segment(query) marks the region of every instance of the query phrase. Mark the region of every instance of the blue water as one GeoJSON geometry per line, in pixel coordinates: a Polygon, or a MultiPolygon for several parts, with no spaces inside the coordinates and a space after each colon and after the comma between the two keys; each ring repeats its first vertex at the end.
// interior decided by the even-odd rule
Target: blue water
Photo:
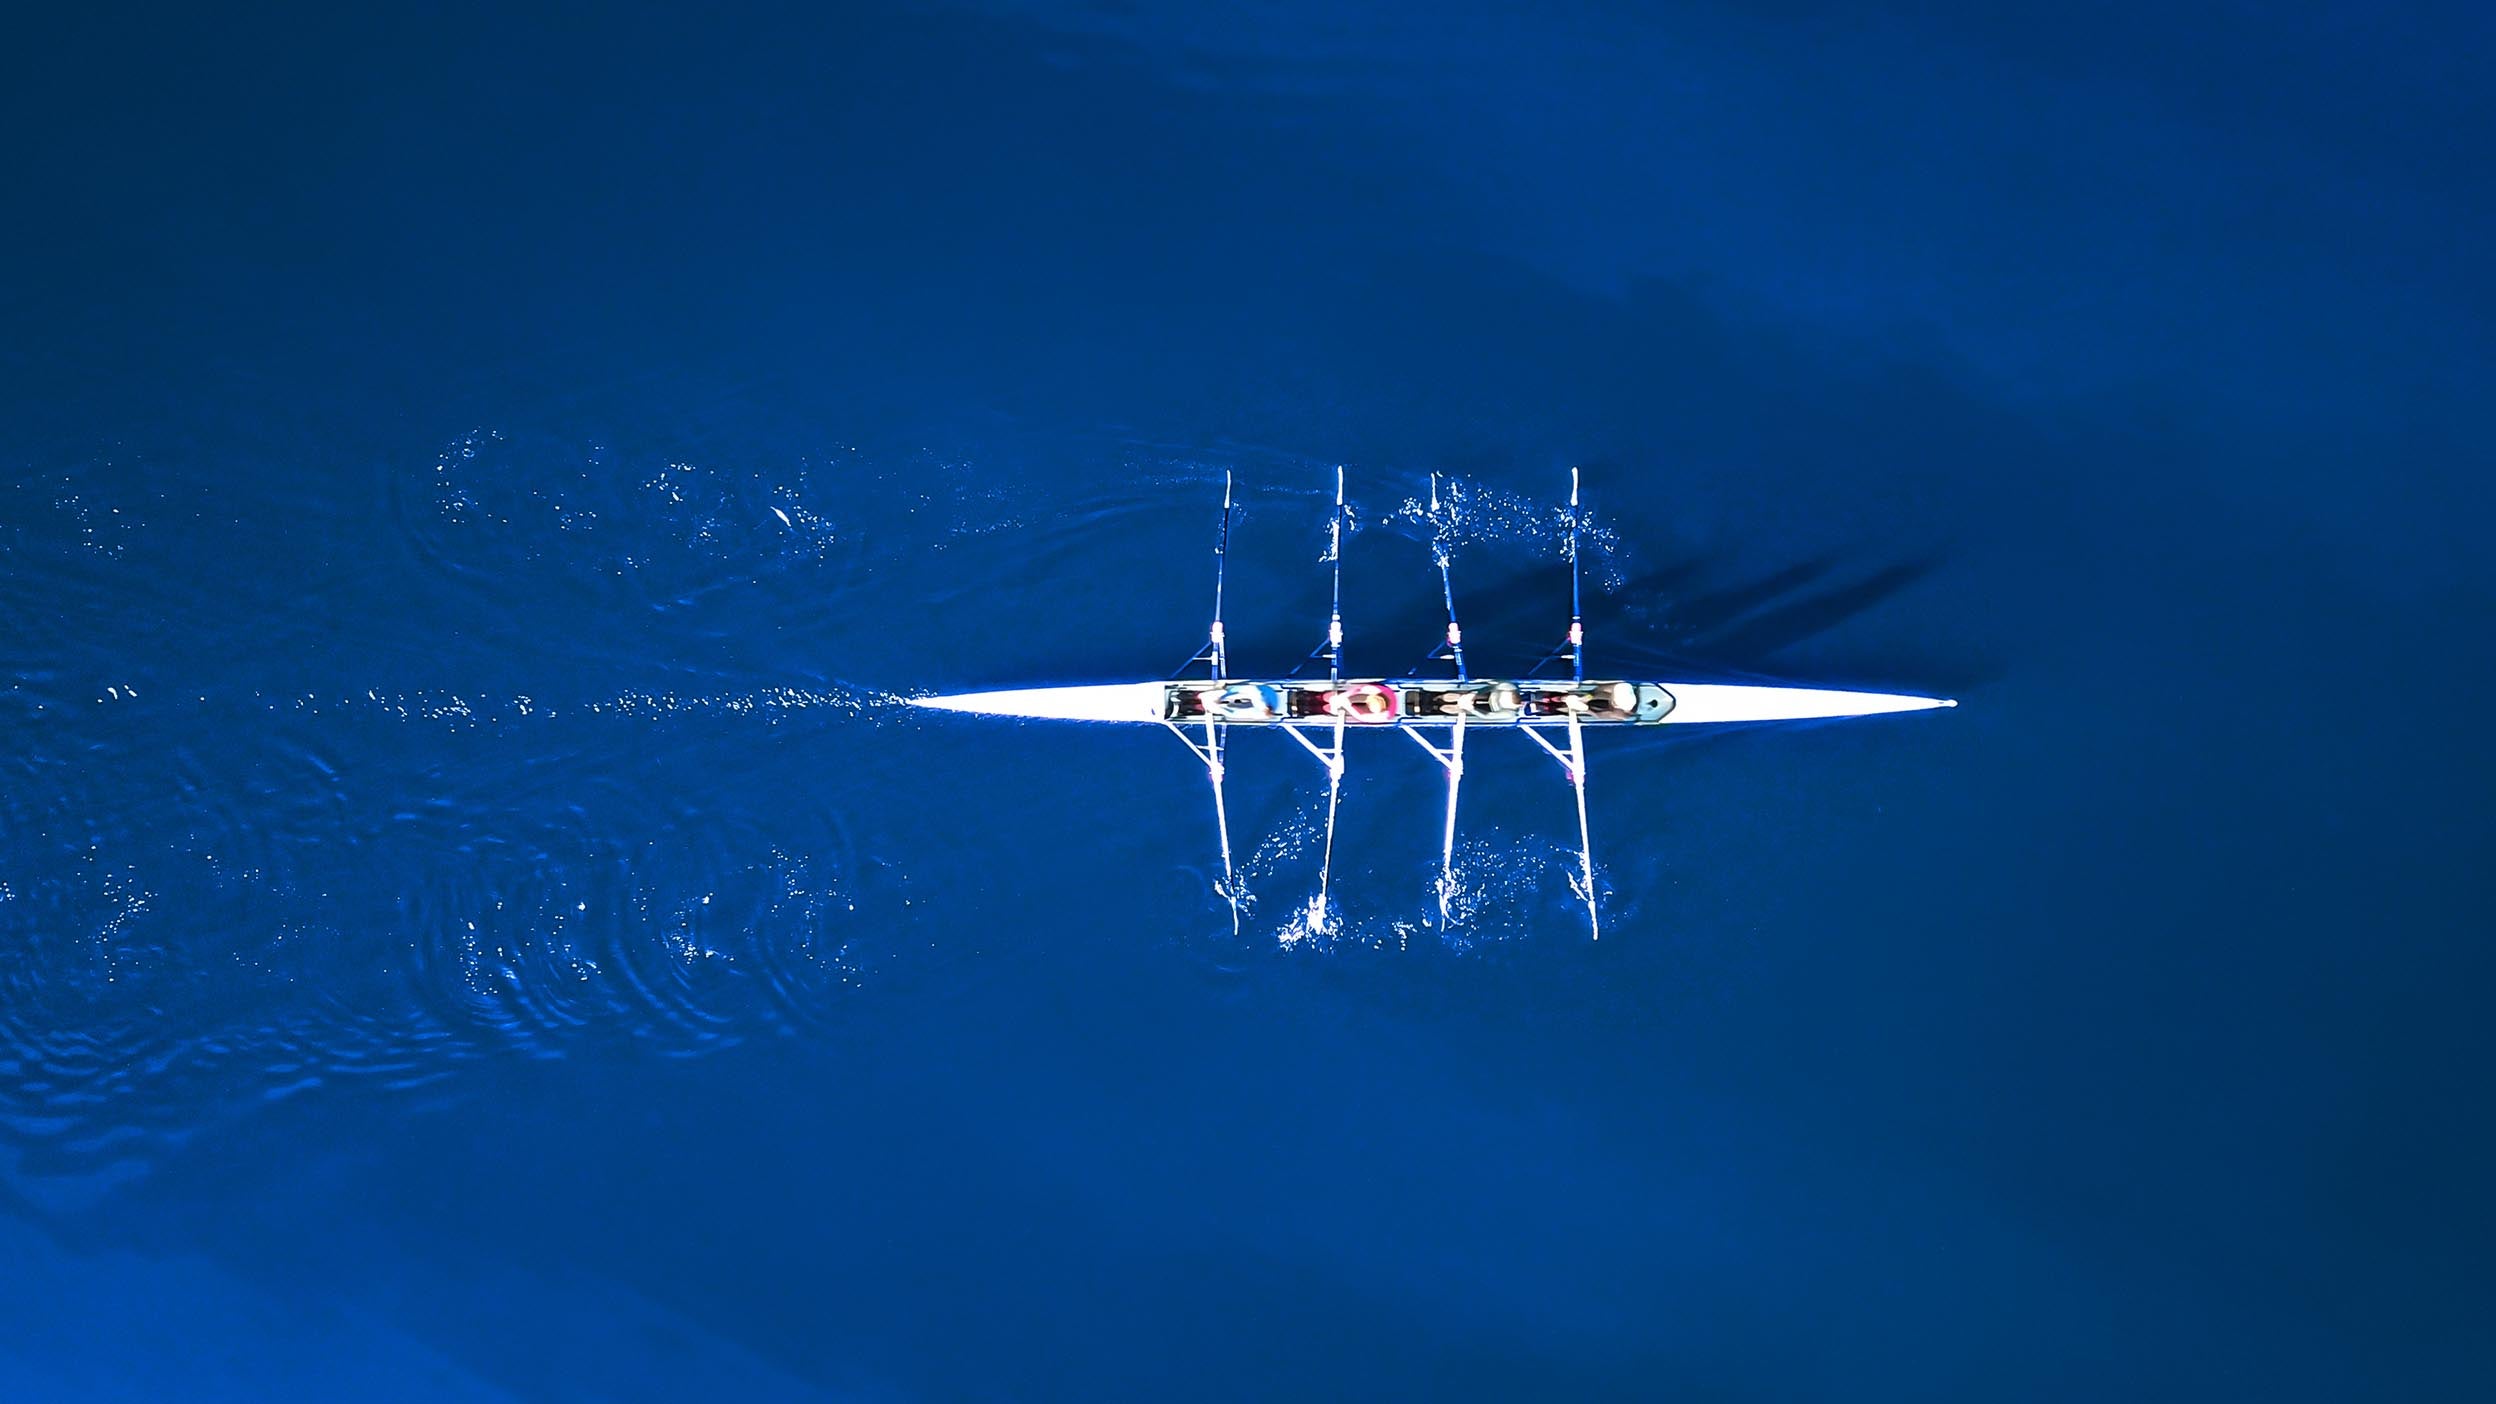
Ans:
{"type": "Polygon", "coordinates": [[[0,728],[0,1398],[46,1399],[2469,1398],[2496,1388],[2488,1082],[2491,628],[2489,22],[2472,8],[2006,13],[2001,6],[1261,9],[1252,16],[1004,5],[747,12],[62,13],[16,27],[0,84],[11,144],[0,300],[0,728]],[[1594,670],[1956,694],[1957,712],[1598,742],[1589,791],[1605,936],[1587,939],[1566,783],[1523,743],[1469,756],[1456,920],[1437,919],[1438,770],[1389,737],[1351,757],[1329,931],[1294,922],[1314,886],[1322,776],[1280,737],[1237,742],[1230,793],[1251,903],[1232,937],[1201,768],[1166,736],[914,714],[907,694],[1160,675],[1202,642],[1222,475],[1241,484],[1228,613],[1242,669],[1284,670],[1321,637],[1327,497],[1338,462],[1352,485],[1343,585],[1354,670],[1408,669],[1444,624],[1416,500],[1442,471],[1468,504],[1453,574],[1477,671],[1530,663],[1566,626],[1566,470],[1585,469],[1594,670]]]}

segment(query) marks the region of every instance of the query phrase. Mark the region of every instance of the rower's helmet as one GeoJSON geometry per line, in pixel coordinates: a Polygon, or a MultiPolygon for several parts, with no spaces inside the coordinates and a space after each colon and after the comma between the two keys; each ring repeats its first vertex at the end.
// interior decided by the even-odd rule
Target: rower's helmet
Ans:
{"type": "Polygon", "coordinates": [[[1634,709],[1636,702],[1635,690],[1628,682],[1615,682],[1608,685],[1606,692],[1610,709],[1626,714],[1634,709]]]}

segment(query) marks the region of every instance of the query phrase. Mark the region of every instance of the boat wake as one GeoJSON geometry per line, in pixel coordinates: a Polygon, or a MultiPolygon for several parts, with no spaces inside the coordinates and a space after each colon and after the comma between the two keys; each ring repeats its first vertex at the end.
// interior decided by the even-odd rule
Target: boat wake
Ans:
{"type": "MultiPolygon", "coordinates": [[[[1350,873],[1361,898],[1350,909],[1340,889],[1320,907],[1314,885],[1316,855],[1325,834],[1323,797],[1297,809],[1260,837],[1239,863],[1234,882],[1242,903],[1242,942],[1284,952],[1321,954],[1342,951],[1407,950],[1422,942],[1459,955],[1571,928],[1585,901],[1577,849],[1547,836],[1511,832],[1494,823],[1460,841],[1444,878],[1436,861],[1397,872],[1365,869],[1350,873]],[[1292,893],[1278,918],[1260,898],[1265,893],[1292,893]],[[1446,919],[1436,915],[1440,883],[1446,883],[1446,919]]],[[[1611,893],[1597,865],[1598,899],[1609,902],[1611,893]]]]}
{"type": "Polygon", "coordinates": [[[364,698],[340,714],[152,698],[96,704],[52,699],[40,744],[14,755],[0,810],[11,838],[0,893],[0,1178],[49,1199],[100,1193],[214,1123],[331,1085],[413,1092],[495,1059],[561,1057],[616,1040],[676,1056],[835,1021],[892,950],[899,923],[896,875],[863,848],[840,809],[791,786],[749,728],[791,717],[746,693],[724,706],[513,708],[392,706],[364,698]],[[446,721],[434,744],[406,746],[401,721],[446,721]],[[192,740],[152,751],[125,738],[172,733],[192,740]]]}
{"type": "Polygon", "coordinates": [[[184,496],[197,486],[145,464],[99,463],[56,484],[52,513],[0,525],[25,663],[0,678],[0,720],[14,741],[0,761],[0,1182],[51,1205],[100,1195],[198,1136],[260,1108],[346,1087],[433,1096],[469,1069],[623,1044],[680,1057],[837,1022],[894,957],[910,924],[905,877],[858,824],[905,781],[881,731],[900,698],[805,672],[828,651],[800,634],[782,657],[728,628],[749,612],[787,617],[875,559],[819,476],[714,473],[673,462],[645,470],[480,433],[398,482],[397,512],[381,522],[311,503],[227,501],[199,528],[184,496]],[[282,560],[296,535],[332,543],[340,564],[312,586],[233,569],[235,552],[282,560]],[[236,579],[224,599],[186,581],[236,579]]]}
{"type": "Polygon", "coordinates": [[[574,701],[551,701],[543,694],[489,694],[440,690],[307,693],[281,698],[258,697],[265,710],[346,717],[384,717],[403,722],[437,722],[456,729],[580,715],[657,720],[704,716],[751,717],[772,725],[801,714],[867,718],[910,706],[912,699],[896,692],[838,683],[830,686],[772,686],[733,692],[626,691],[574,701]]]}
{"type": "Polygon", "coordinates": [[[1620,532],[1593,513],[1579,513],[1573,543],[1571,510],[1540,499],[1457,474],[1441,474],[1435,485],[1435,495],[1413,494],[1378,519],[1383,528],[1427,543],[1438,560],[1448,564],[1460,549],[1484,546],[1523,547],[1534,554],[1570,559],[1572,551],[1582,557],[1590,583],[1609,594],[1625,587],[1625,547],[1620,532]]]}

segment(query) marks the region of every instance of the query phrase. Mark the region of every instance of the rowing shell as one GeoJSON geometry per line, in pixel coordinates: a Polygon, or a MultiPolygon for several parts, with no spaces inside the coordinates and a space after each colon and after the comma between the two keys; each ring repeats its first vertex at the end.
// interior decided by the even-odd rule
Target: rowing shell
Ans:
{"type": "Polygon", "coordinates": [[[1437,728],[1499,726],[1566,727],[1573,718],[1585,726],[1708,724],[1845,718],[1955,707],[1956,701],[1922,696],[1775,686],[1664,682],[1626,683],[1475,682],[1459,685],[1440,680],[1380,679],[1333,684],[1300,680],[1128,683],[977,692],[913,699],[920,707],[979,715],[1074,722],[1246,726],[1333,726],[1336,697],[1349,727],[1437,728]],[[1504,687],[1520,704],[1503,708],[1481,706],[1457,712],[1437,702],[1451,696],[1491,696],[1504,687]],[[1569,705],[1573,701],[1602,699],[1611,688],[1630,687],[1637,701],[1628,709],[1569,705]],[[1255,702],[1226,712],[1223,701],[1244,696],[1255,702]],[[1361,699],[1386,698],[1383,708],[1364,708],[1361,699]]]}
{"type": "Polygon", "coordinates": [[[1567,520],[1572,603],[1569,629],[1540,667],[1566,662],[1567,681],[1475,679],[1468,672],[1450,571],[1451,517],[1442,514],[1437,474],[1431,480],[1430,519],[1439,527],[1432,544],[1448,618],[1445,636],[1422,665],[1445,659],[1453,678],[1346,679],[1343,668],[1342,551],[1346,527],[1345,476],[1338,466],[1327,557],[1333,568],[1333,600],[1325,635],[1302,668],[1323,662],[1326,678],[1259,680],[1230,678],[1223,612],[1225,567],[1234,503],[1228,474],[1215,553],[1214,610],[1207,641],[1178,671],[1205,668],[1203,675],[1160,681],[976,692],[914,699],[924,709],[1049,721],[1149,724],[1168,728],[1203,765],[1210,781],[1223,876],[1217,891],[1228,901],[1234,935],[1241,929],[1242,905],[1224,792],[1229,731],[1239,725],[1280,731],[1321,765],[1327,778],[1326,818],[1317,889],[1306,908],[1311,931],[1329,922],[1332,855],[1345,771],[1345,739],[1355,729],[1400,731],[1444,769],[1447,779],[1438,898],[1442,926],[1451,919],[1458,801],[1468,732],[1488,729],[1521,735],[1559,765],[1573,790],[1580,841],[1574,887],[1585,904],[1591,937],[1601,937],[1601,918],[1586,799],[1586,731],[1628,726],[1758,722],[1854,717],[1954,707],[1955,701],[1922,696],[1775,686],[1586,679],[1579,538],[1579,480],[1573,468],[1567,520]]]}

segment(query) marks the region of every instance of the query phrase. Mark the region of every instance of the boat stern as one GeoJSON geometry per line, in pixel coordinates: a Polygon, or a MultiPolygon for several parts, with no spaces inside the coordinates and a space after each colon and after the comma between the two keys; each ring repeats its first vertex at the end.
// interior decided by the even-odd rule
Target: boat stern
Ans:
{"type": "Polygon", "coordinates": [[[1148,682],[993,691],[915,698],[912,705],[935,710],[1026,719],[1120,723],[1161,723],[1165,717],[1168,683],[1148,682]]]}

